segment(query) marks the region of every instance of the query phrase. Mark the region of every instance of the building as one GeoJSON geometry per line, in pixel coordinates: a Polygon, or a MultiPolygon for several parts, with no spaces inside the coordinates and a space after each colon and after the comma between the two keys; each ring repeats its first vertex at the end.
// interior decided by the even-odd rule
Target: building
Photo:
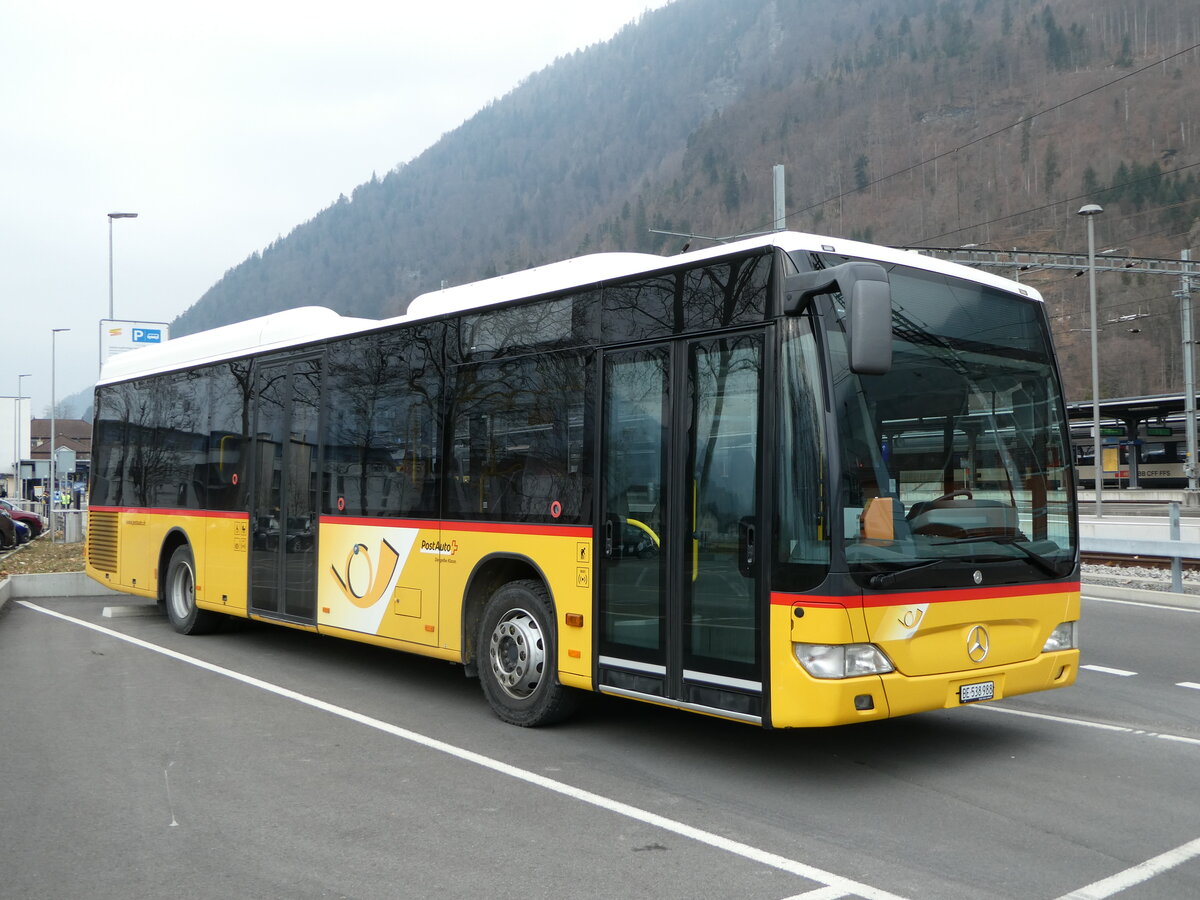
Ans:
{"type": "Polygon", "coordinates": [[[29,425],[31,414],[31,397],[0,396],[0,493],[14,497],[19,493],[15,483],[18,476],[18,461],[29,459],[30,435],[29,425]]]}
{"type": "MultiPolygon", "coordinates": [[[[57,450],[56,467],[61,487],[79,492],[85,491],[90,468],[92,441],[92,423],[79,419],[56,419],[54,423],[57,450]]],[[[50,438],[51,420],[47,418],[32,418],[30,425],[31,442],[29,464],[23,462],[25,477],[30,480],[26,488],[27,499],[41,496],[42,486],[49,477],[50,438]]]]}

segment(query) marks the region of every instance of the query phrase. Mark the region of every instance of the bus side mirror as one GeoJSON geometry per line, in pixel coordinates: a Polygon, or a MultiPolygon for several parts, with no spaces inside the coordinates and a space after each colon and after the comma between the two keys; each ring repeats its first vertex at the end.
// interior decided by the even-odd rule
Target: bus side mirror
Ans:
{"type": "Polygon", "coordinates": [[[851,371],[857,374],[885,375],[892,366],[892,315],[890,285],[886,271],[880,264],[867,262],[849,262],[831,268],[785,276],[783,288],[783,311],[785,315],[796,315],[803,311],[813,296],[838,290],[846,300],[848,312],[847,329],[851,371]]]}

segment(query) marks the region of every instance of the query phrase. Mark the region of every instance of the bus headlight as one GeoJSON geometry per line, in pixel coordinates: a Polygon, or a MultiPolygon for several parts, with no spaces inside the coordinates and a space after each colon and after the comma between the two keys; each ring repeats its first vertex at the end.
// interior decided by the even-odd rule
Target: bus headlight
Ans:
{"type": "Polygon", "coordinates": [[[1042,652],[1045,653],[1078,648],[1078,621],[1060,623],[1051,633],[1044,646],[1042,652]]]}
{"type": "Polygon", "coordinates": [[[794,653],[798,661],[811,676],[824,679],[836,679],[888,673],[894,670],[894,666],[877,646],[870,644],[853,644],[837,645],[794,643],[794,653]]]}

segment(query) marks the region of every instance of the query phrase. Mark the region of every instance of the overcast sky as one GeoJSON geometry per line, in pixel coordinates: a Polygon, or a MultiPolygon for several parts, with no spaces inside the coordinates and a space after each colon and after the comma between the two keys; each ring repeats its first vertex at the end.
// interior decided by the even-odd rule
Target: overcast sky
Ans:
{"type": "Polygon", "coordinates": [[[449,0],[442,2],[219,0],[191,6],[153,0],[57,0],[31,3],[6,2],[0,32],[0,320],[0,395],[15,396],[20,375],[40,417],[51,398],[51,328],[71,328],[57,337],[57,397],[89,387],[98,370],[98,322],[109,315],[109,212],[137,212],[139,217],[114,222],[114,318],[168,321],[187,308],[228,270],[369,179],[413,158],[487,104],[562,55],[608,39],[643,12],[668,0],[449,0]]]}

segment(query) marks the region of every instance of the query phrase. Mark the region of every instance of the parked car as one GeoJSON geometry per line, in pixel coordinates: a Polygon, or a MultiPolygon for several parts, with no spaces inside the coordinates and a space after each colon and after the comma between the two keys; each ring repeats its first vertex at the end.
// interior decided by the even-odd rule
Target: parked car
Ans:
{"type": "Polygon", "coordinates": [[[45,528],[46,520],[39,515],[16,506],[9,500],[0,498],[0,507],[8,511],[13,521],[24,523],[29,529],[31,537],[35,538],[39,536],[45,528]]]}
{"type": "Polygon", "coordinates": [[[0,549],[7,549],[17,546],[16,526],[7,509],[0,507],[0,549]]]}

